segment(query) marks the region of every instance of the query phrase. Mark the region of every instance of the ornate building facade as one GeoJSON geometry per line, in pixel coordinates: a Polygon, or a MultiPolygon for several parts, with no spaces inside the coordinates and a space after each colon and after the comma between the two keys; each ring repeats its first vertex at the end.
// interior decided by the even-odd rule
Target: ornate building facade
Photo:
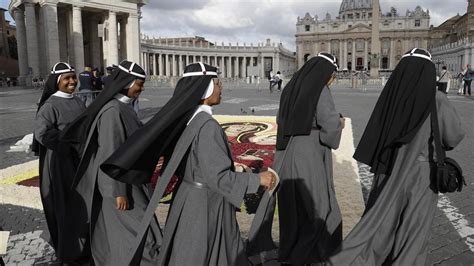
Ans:
{"type": "Polygon", "coordinates": [[[432,53],[433,60],[438,66],[443,65],[447,66],[447,69],[451,71],[455,74],[460,72],[466,64],[474,65],[474,0],[468,0],[467,12],[463,15],[457,15],[447,20],[437,27],[435,27],[430,30],[430,39],[429,48],[432,53]]]}
{"type": "Polygon", "coordinates": [[[187,64],[199,61],[219,67],[222,77],[231,78],[244,78],[252,76],[257,76],[261,78],[266,77],[269,71],[273,70],[275,75],[278,70],[285,76],[290,76],[296,71],[295,58],[294,53],[285,48],[280,44],[271,43],[270,39],[258,44],[228,44],[211,42],[202,37],[197,36],[193,37],[175,38],[152,38],[145,36],[141,39],[142,61],[146,71],[152,76],[169,77],[176,77],[182,75],[184,68],[187,64]]]}
{"type": "Polygon", "coordinates": [[[379,60],[380,70],[393,70],[403,54],[410,49],[415,47],[428,48],[430,21],[429,11],[418,6],[412,11],[408,10],[402,15],[393,7],[386,13],[380,12],[379,22],[380,38],[380,51],[374,52],[376,56],[372,57],[371,44],[372,18],[372,0],[343,0],[340,7],[339,13],[334,19],[328,12],[323,19],[313,16],[308,13],[302,18],[298,17],[296,25],[297,68],[302,66],[306,60],[319,52],[329,52],[337,56],[341,70],[359,70],[370,69],[370,60],[379,60]]]}
{"type": "Polygon", "coordinates": [[[117,64],[124,58],[138,62],[140,58],[140,28],[139,24],[140,12],[140,7],[145,4],[147,0],[90,0],[86,1],[78,0],[11,0],[9,7],[9,11],[16,23],[19,70],[20,74],[20,82],[29,80],[33,77],[46,77],[49,73],[51,66],[58,61],[65,61],[76,67],[76,71],[83,71],[85,64],[102,68],[109,65],[117,64]]]}

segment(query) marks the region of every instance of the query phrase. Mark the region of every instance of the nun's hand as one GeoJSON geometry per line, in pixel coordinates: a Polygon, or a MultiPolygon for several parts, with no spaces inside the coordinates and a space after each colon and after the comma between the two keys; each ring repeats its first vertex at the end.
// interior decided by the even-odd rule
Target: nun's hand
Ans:
{"type": "Polygon", "coordinates": [[[264,190],[271,190],[276,184],[276,178],[272,172],[269,171],[259,172],[260,180],[260,185],[266,189],[264,190]]]}
{"type": "Polygon", "coordinates": [[[123,211],[127,210],[129,206],[128,202],[128,198],[125,196],[118,196],[120,197],[116,197],[116,201],[117,207],[115,207],[119,210],[123,211]]]}
{"type": "Polygon", "coordinates": [[[343,117],[340,118],[341,126],[343,128],[345,128],[345,118],[343,117]]]}

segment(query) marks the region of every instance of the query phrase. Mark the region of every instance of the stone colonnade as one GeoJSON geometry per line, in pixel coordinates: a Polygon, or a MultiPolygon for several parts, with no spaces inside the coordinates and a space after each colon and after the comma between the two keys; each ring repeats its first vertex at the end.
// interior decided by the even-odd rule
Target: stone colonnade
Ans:
{"type": "Polygon", "coordinates": [[[201,62],[218,67],[222,77],[229,78],[244,78],[253,76],[266,77],[272,69],[275,75],[278,70],[285,76],[290,76],[296,71],[296,62],[294,54],[280,45],[271,44],[269,38],[266,43],[259,43],[257,46],[251,45],[219,45],[209,42],[204,39],[181,38],[169,39],[151,39],[146,37],[142,39],[141,56],[141,62],[146,71],[150,76],[171,77],[181,76],[186,65],[196,62],[201,62]]]}
{"type": "Polygon", "coordinates": [[[80,2],[45,2],[35,3],[26,1],[14,7],[11,11],[16,22],[19,69],[21,83],[27,82],[36,76],[46,78],[54,64],[59,61],[64,61],[73,65],[78,73],[84,70],[86,64],[103,70],[107,65],[118,64],[121,60],[126,59],[139,62],[140,58],[140,43],[139,20],[140,12],[136,3],[129,8],[108,6],[107,9],[102,9],[98,6],[86,6],[90,3],[80,2]]]}

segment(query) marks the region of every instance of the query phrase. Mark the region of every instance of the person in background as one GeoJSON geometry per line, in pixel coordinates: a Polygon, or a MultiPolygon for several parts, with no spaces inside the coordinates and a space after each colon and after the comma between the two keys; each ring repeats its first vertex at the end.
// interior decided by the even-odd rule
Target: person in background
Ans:
{"type": "Polygon", "coordinates": [[[83,101],[86,106],[86,107],[90,105],[92,101],[92,96],[91,94],[94,89],[94,77],[92,72],[92,68],[89,66],[84,67],[84,71],[79,74],[79,87],[80,97],[83,101]]]}
{"type": "Polygon", "coordinates": [[[463,73],[464,86],[463,95],[466,95],[466,92],[470,97],[471,95],[471,85],[474,72],[471,68],[471,66],[469,63],[466,67],[465,71],[463,73]]]}
{"type": "Polygon", "coordinates": [[[449,80],[451,77],[451,73],[448,71],[446,66],[444,66],[443,65],[442,70],[439,75],[440,75],[438,81],[438,90],[442,92],[447,94],[447,89],[449,80]]]}

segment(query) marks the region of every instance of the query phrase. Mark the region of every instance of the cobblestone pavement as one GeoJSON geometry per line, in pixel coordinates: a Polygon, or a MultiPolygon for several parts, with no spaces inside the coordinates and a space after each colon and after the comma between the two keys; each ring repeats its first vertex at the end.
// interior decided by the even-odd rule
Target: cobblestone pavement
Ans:
{"type": "MultiPolygon", "coordinates": [[[[455,95],[449,95],[450,100],[456,108],[463,122],[463,126],[467,133],[461,145],[448,154],[461,164],[465,173],[469,186],[461,193],[452,193],[445,195],[440,195],[436,216],[432,225],[428,243],[429,254],[427,265],[474,265],[474,201],[473,197],[474,187],[473,175],[474,171],[472,148],[474,144],[474,120],[471,116],[474,112],[474,99],[455,95]]],[[[54,264],[55,259],[53,251],[48,243],[48,234],[42,211],[15,205],[0,204],[0,227],[11,232],[8,247],[8,255],[3,258],[8,265],[54,264]]],[[[26,88],[8,89],[0,88],[0,169],[17,164],[35,159],[31,153],[19,152],[7,152],[13,144],[27,134],[32,133],[35,110],[35,103],[39,97],[40,91],[26,88]]],[[[278,107],[279,93],[270,94],[267,90],[238,89],[230,86],[224,86],[223,103],[214,109],[215,114],[252,115],[275,115],[278,107]]],[[[378,89],[369,89],[364,92],[340,88],[334,88],[333,93],[337,108],[345,115],[352,119],[354,143],[358,143],[380,92],[378,89]]],[[[140,117],[146,121],[171,97],[172,93],[171,89],[147,88],[143,94],[140,102],[141,110],[140,117]]],[[[372,178],[367,166],[359,164],[359,173],[361,177],[361,184],[365,198],[370,190],[372,178]]]]}

